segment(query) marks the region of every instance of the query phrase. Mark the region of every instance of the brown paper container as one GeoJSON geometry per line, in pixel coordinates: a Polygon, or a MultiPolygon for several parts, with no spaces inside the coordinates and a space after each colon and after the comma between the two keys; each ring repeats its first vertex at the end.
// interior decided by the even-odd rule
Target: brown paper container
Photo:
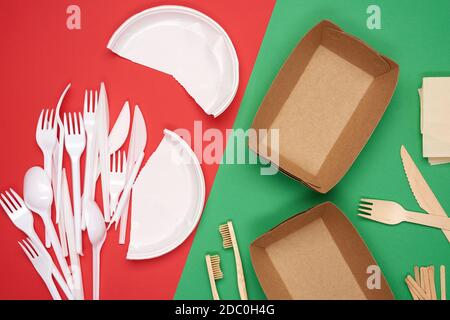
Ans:
{"type": "Polygon", "coordinates": [[[302,182],[321,193],[326,193],[344,176],[366,143],[384,113],[396,87],[399,71],[398,65],[391,60],[379,54],[362,41],[342,31],[339,27],[328,21],[323,21],[306,34],[290,55],[274,80],[259,109],[252,124],[253,129],[279,129],[279,157],[273,155],[276,151],[271,142],[259,137],[259,141],[250,140],[249,145],[251,149],[277,166],[287,175],[302,182]]]}
{"type": "Polygon", "coordinates": [[[301,214],[297,214],[255,240],[250,247],[251,259],[257,276],[268,299],[384,299],[388,300],[393,299],[393,295],[383,275],[380,273],[380,288],[369,289],[367,282],[369,275],[366,268],[377,264],[363,241],[348,219],[334,204],[328,202],[317,206],[301,214]]]}

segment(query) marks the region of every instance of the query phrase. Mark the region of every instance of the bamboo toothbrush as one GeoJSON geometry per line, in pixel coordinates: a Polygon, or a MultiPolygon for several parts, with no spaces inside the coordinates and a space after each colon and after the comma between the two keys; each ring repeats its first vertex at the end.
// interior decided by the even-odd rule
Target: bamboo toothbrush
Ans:
{"type": "Polygon", "coordinates": [[[232,221],[228,221],[227,223],[219,226],[219,230],[222,236],[223,240],[223,245],[224,249],[233,248],[235,257],[237,277],[238,286],[241,300],[248,300],[244,275],[242,263],[237,242],[233,226],[232,221]]]}
{"type": "Polygon", "coordinates": [[[211,287],[212,294],[214,300],[220,300],[215,281],[223,278],[223,274],[220,267],[220,257],[219,255],[215,255],[211,256],[206,254],[205,258],[211,287]]]}

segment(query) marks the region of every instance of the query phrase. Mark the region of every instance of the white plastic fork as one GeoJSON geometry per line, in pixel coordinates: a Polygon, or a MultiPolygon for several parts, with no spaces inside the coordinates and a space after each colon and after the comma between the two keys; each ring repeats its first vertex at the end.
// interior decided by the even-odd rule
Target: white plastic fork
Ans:
{"type": "Polygon", "coordinates": [[[136,161],[133,165],[131,172],[127,180],[123,191],[120,197],[120,199],[113,216],[111,219],[109,224],[107,228],[109,230],[112,224],[115,224],[115,228],[117,229],[118,223],[120,218],[127,203],[128,198],[130,194],[135,181],[139,172],[145,153],[141,152],[138,157],[136,161]]]}
{"type": "Polygon", "coordinates": [[[82,230],[86,230],[86,224],[85,220],[84,207],[88,200],[93,200],[95,195],[94,173],[95,161],[97,158],[95,143],[96,145],[95,136],[96,117],[95,113],[97,109],[98,97],[98,93],[96,90],[93,98],[93,92],[91,89],[88,96],[88,92],[87,89],[85,92],[83,118],[87,139],[86,149],[85,172],[82,205],[83,205],[81,226],[82,230]]]}
{"type": "Polygon", "coordinates": [[[26,206],[23,200],[11,187],[8,193],[8,190],[1,194],[0,204],[3,209],[16,227],[27,235],[50,260],[52,264],[52,269],[53,275],[67,297],[69,299],[73,299],[71,291],[68,287],[72,284],[67,284],[48,253],[35,231],[34,226],[34,221],[32,213],[26,206]]]}
{"type": "Polygon", "coordinates": [[[51,295],[54,300],[61,300],[61,297],[53,281],[52,274],[52,264],[50,259],[37,248],[29,238],[26,239],[18,242],[18,243],[42,279],[46,285],[51,295]]]}
{"type": "Polygon", "coordinates": [[[125,153],[123,150],[122,155],[120,150],[112,154],[112,159],[110,171],[110,209],[111,213],[110,216],[112,217],[118,203],[119,195],[123,191],[126,181],[126,174],[127,162],[125,153]]]}
{"type": "MultiPolygon", "coordinates": [[[[54,117],[54,110],[43,109],[40,114],[36,130],[36,141],[44,156],[44,169],[46,173],[51,180],[52,177],[52,162],[53,152],[55,148],[57,140],[56,117],[54,117]]],[[[45,241],[46,247],[50,249],[50,241],[46,231],[45,241]]]]}
{"type": "Polygon", "coordinates": [[[48,110],[42,110],[39,118],[36,130],[36,141],[44,156],[44,170],[51,179],[52,169],[52,159],[53,151],[55,147],[57,139],[56,118],[54,118],[54,109],[48,110]]]}
{"type": "Polygon", "coordinates": [[[80,158],[85,148],[86,142],[85,130],[81,113],[78,113],[78,120],[75,112],[73,116],[73,122],[70,112],[67,116],[66,112],[64,115],[65,141],[65,146],[71,160],[72,172],[72,188],[73,196],[74,218],[74,222],[76,245],[77,253],[83,256],[82,243],[81,216],[81,202],[80,179],[80,158]]]}

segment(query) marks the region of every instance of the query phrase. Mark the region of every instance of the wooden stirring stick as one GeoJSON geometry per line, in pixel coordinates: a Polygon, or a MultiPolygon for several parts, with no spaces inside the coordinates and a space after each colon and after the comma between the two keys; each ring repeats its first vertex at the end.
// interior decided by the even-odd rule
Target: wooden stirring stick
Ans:
{"type": "Polygon", "coordinates": [[[437,300],[437,296],[435,282],[435,273],[434,266],[429,266],[427,269],[429,278],[431,298],[433,300],[437,300]]]}
{"type": "MultiPolygon", "coordinates": [[[[437,290],[436,285],[436,272],[434,264],[427,267],[414,266],[414,278],[408,274],[405,281],[413,299],[416,300],[438,300],[437,290]]],[[[446,283],[445,266],[441,264],[439,278],[440,276],[440,286],[441,300],[446,300],[446,283]]]]}
{"type": "Polygon", "coordinates": [[[420,300],[426,300],[426,293],[413,278],[409,275],[408,275],[405,280],[407,284],[409,284],[413,289],[415,293],[415,295],[417,295],[420,300]]]}
{"type": "Polygon", "coordinates": [[[430,282],[429,281],[428,271],[427,267],[421,267],[420,270],[420,274],[421,282],[423,283],[421,286],[425,293],[425,297],[427,300],[431,300],[430,282]]]}
{"type": "Polygon", "coordinates": [[[405,277],[405,281],[411,294],[413,298],[413,300],[421,300],[420,296],[419,295],[413,286],[408,282],[406,278],[405,277]]]}
{"type": "Polygon", "coordinates": [[[446,300],[446,278],[445,267],[446,266],[442,265],[440,267],[440,278],[441,296],[441,300],[446,300]]]}
{"type": "Polygon", "coordinates": [[[414,275],[415,281],[419,284],[421,284],[420,275],[420,270],[418,266],[414,266],[414,275]]]}

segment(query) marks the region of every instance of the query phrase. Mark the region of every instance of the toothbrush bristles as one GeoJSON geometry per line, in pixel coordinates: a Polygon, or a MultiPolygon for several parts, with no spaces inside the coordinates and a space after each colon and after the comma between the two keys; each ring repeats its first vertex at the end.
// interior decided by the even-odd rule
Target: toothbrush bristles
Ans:
{"type": "Polygon", "coordinates": [[[223,240],[223,245],[224,249],[227,249],[232,247],[232,243],[230,231],[228,224],[224,224],[219,226],[219,232],[221,233],[223,240]]]}
{"type": "Polygon", "coordinates": [[[213,273],[214,279],[217,280],[221,279],[223,278],[223,274],[220,267],[220,256],[216,255],[212,255],[214,256],[210,256],[213,273]]]}

